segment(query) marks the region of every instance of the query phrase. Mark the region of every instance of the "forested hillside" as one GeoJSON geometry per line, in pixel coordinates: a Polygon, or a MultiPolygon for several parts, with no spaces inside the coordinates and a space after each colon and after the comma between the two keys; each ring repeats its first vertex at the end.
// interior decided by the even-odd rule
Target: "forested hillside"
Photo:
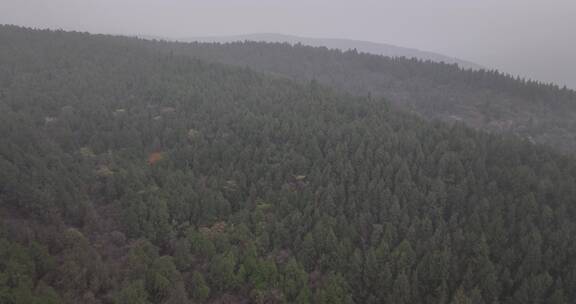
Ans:
{"type": "MultiPolygon", "coordinates": [[[[27,29],[0,26],[0,303],[475,303],[573,303],[576,298],[576,159],[524,140],[480,132],[458,123],[431,122],[400,110],[374,95],[357,97],[325,87],[317,81],[302,83],[237,67],[199,61],[179,52],[166,52],[167,46],[178,50],[182,44],[155,43],[129,38],[27,29]]],[[[360,56],[335,52],[335,56],[360,56]]]]}
{"type": "Polygon", "coordinates": [[[181,44],[156,44],[161,49],[168,49],[177,53],[195,56],[206,60],[249,67],[262,71],[286,76],[304,83],[314,79],[321,83],[336,87],[356,95],[384,97],[393,103],[429,119],[438,119],[449,122],[462,122],[472,127],[493,132],[514,134],[534,142],[549,145],[560,151],[572,153],[576,151],[576,92],[555,86],[511,77],[495,71],[479,70],[462,70],[456,65],[428,62],[413,59],[388,57],[297,45],[255,42],[224,44],[207,44],[203,43],[181,44]]]}
{"type": "MultiPolygon", "coordinates": [[[[387,44],[357,40],[345,39],[316,38],[304,37],[272,33],[258,33],[232,36],[218,36],[196,37],[176,39],[179,41],[194,42],[216,42],[223,43],[253,41],[260,42],[297,44],[320,47],[325,47],[331,49],[338,49],[344,51],[355,49],[359,52],[386,56],[391,57],[399,57],[416,58],[435,62],[454,63],[464,68],[481,69],[482,67],[474,63],[436,53],[424,51],[387,44]]],[[[162,39],[158,37],[142,37],[146,39],[162,39]]]]}

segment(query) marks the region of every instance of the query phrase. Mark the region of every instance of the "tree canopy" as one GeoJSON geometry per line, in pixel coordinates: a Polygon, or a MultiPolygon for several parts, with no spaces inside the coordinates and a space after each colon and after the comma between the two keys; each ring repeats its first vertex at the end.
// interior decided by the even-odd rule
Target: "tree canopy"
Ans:
{"type": "MultiPolygon", "coordinates": [[[[156,43],[127,38],[1,26],[0,31],[0,296],[1,303],[511,303],[572,303],[576,298],[576,159],[525,140],[477,131],[464,125],[429,121],[400,109],[380,97],[342,92],[315,81],[302,83],[245,68],[206,62],[183,53],[160,50],[156,43]]],[[[263,55],[268,53],[266,45],[248,44],[263,55]]],[[[162,43],[177,49],[182,45],[162,43]]]]}

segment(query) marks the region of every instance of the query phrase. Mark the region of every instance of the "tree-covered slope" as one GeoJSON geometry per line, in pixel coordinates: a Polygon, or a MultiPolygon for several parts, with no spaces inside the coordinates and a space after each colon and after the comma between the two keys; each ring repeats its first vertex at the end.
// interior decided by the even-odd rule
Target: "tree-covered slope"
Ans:
{"type": "Polygon", "coordinates": [[[140,46],[169,54],[190,56],[211,62],[231,64],[290,78],[305,84],[314,79],[320,83],[360,96],[372,95],[376,97],[384,97],[392,103],[428,119],[437,119],[447,122],[462,122],[471,127],[486,131],[520,136],[534,143],[546,144],[562,152],[574,153],[576,147],[576,92],[570,89],[509,76],[496,71],[460,68],[456,65],[398,57],[394,58],[351,51],[344,52],[339,50],[284,43],[251,42],[217,43],[183,43],[132,39],[123,43],[140,46]]]}
{"type": "MultiPolygon", "coordinates": [[[[232,36],[219,36],[197,37],[183,38],[177,39],[178,41],[195,42],[212,42],[225,43],[250,41],[276,43],[300,44],[310,46],[323,47],[345,51],[355,49],[360,52],[391,57],[399,57],[414,58],[436,62],[442,62],[450,64],[456,64],[464,68],[481,69],[482,67],[474,63],[436,53],[424,51],[387,44],[366,41],[345,39],[317,38],[303,37],[273,33],[257,33],[232,36]]],[[[158,37],[152,37],[152,39],[158,39],[158,37]]]]}
{"type": "Polygon", "coordinates": [[[167,48],[178,53],[191,55],[206,60],[251,67],[258,70],[281,75],[305,82],[312,79],[357,95],[371,94],[386,98],[391,102],[417,113],[426,118],[439,119],[449,122],[460,121],[472,127],[493,132],[514,134],[537,143],[543,143],[565,152],[576,152],[576,91],[512,77],[495,71],[479,70],[463,70],[454,65],[401,58],[393,58],[359,53],[352,51],[345,52],[299,45],[257,42],[237,42],[225,44],[212,43],[170,44],[157,43],[158,48],[167,48]]]}
{"type": "Polygon", "coordinates": [[[135,39],[4,27],[0,29],[0,291],[0,303],[569,303],[576,299],[576,160],[521,140],[482,133],[458,124],[433,123],[397,110],[375,97],[356,97],[331,90],[315,82],[301,84],[240,68],[208,63],[159,49],[156,44],[135,39]]]}

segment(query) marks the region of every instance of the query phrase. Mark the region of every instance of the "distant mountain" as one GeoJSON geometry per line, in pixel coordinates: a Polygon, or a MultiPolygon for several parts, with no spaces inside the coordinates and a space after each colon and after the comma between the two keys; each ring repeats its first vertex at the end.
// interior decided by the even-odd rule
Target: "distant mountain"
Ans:
{"type": "Polygon", "coordinates": [[[173,43],[156,41],[155,48],[159,51],[167,51],[208,61],[247,67],[277,76],[285,77],[305,83],[315,80],[322,84],[343,90],[354,95],[370,95],[384,98],[393,104],[426,118],[453,123],[462,123],[477,129],[519,136],[531,142],[551,146],[560,151],[572,153],[576,151],[576,91],[550,84],[519,78],[493,70],[479,69],[461,69],[455,64],[440,63],[432,60],[403,56],[387,56],[355,51],[345,51],[335,48],[311,46],[288,40],[290,36],[280,36],[281,42],[265,42],[272,39],[266,35],[249,35],[232,37],[209,37],[190,39],[197,41],[188,43],[173,43]]]}
{"type": "MultiPolygon", "coordinates": [[[[222,43],[244,41],[269,42],[279,43],[300,44],[318,47],[324,47],[346,51],[355,49],[359,52],[392,57],[399,57],[414,58],[436,62],[442,62],[450,64],[456,63],[461,67],[467,69],[479,69],[484,68],[477,64],[436,53],[418,50],[419,49],[408,48],[387,44],[364,41],[359,40],[343,39],[315,38],[303,37],[272,33],[257,33],[253,34],[230,36],[218,36],[200,37],[181,39],[176,39],[182,41],[215,42],[222,43]]],[[[141,38],[151,38],[146,35],[141,38]]]]}
{"type": "Polygon", "coordinates": [[[395,58],[358,52],[283,43],[256,42],[206,43],[201,42],[185,43],[171,43],[157,41],[155,48],[208,61],[247,67],[281,77],[286,77],[304,83],[314,80],[322,84],[343,90],[354,95],[382,97],[395,105],[429,119],[460,123],[479,129],[491,132],[517,135],[531,142],[552,146],[558,150],[572,153],[576,151],[576,92],[565,88],[510,76],[494,70],[462,70],[455,65],[415,59],[395,58]]]}

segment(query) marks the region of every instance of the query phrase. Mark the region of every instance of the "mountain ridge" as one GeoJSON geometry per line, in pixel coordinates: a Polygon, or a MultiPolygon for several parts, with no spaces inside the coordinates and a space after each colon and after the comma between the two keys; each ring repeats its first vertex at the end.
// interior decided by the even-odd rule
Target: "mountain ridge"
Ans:
{"type": "Polygon", "coordinates": [[[386,43],[381,43],[355,39],[333,38],[316,38],[276,33],[249,33],[251,34],[216,36],[192,37],[186,37],[175,40],[179,41],[190,42],[196,41],[201,42],[216,42],[221,43],[230,42],[247,41],[283,43],[285,42],[293,45],[298,43],[316,47],[326,47],[330,49],[338,49],[344,51],[355,49],[360,52],[391,57],[398,57],[415,58],[437,62],[442,62],[450,64],[458,64],[461,68],[468,69],[483,69],[481,65],[468,61],[449,56],[434,52],[421,50],[414,48],[404,47],[386,43]]]}
{"type": "Polygon", "coordinates": [[[463,69],[456,65],[403,57],[394,57],[296,44],[248,41],[213,43],[200,42],[165,44],[158,42],[157,49],[210,61],[252,68],[262,72],[287,77],[302,82],[316,80],[323,84],[346,91],[354,95],[372,94],[384,98],[394,104],[429,119],[439,119],[446,122],[461,122],[478,129],[492,132],[514,134],[534,142],[549,145],[561,151],[572,153],[576,150],[576,126],[573,122],[576,118],[576,91],[557,85],[528,80],[502,73],[496,70],[484,70],[463,69]]]}

